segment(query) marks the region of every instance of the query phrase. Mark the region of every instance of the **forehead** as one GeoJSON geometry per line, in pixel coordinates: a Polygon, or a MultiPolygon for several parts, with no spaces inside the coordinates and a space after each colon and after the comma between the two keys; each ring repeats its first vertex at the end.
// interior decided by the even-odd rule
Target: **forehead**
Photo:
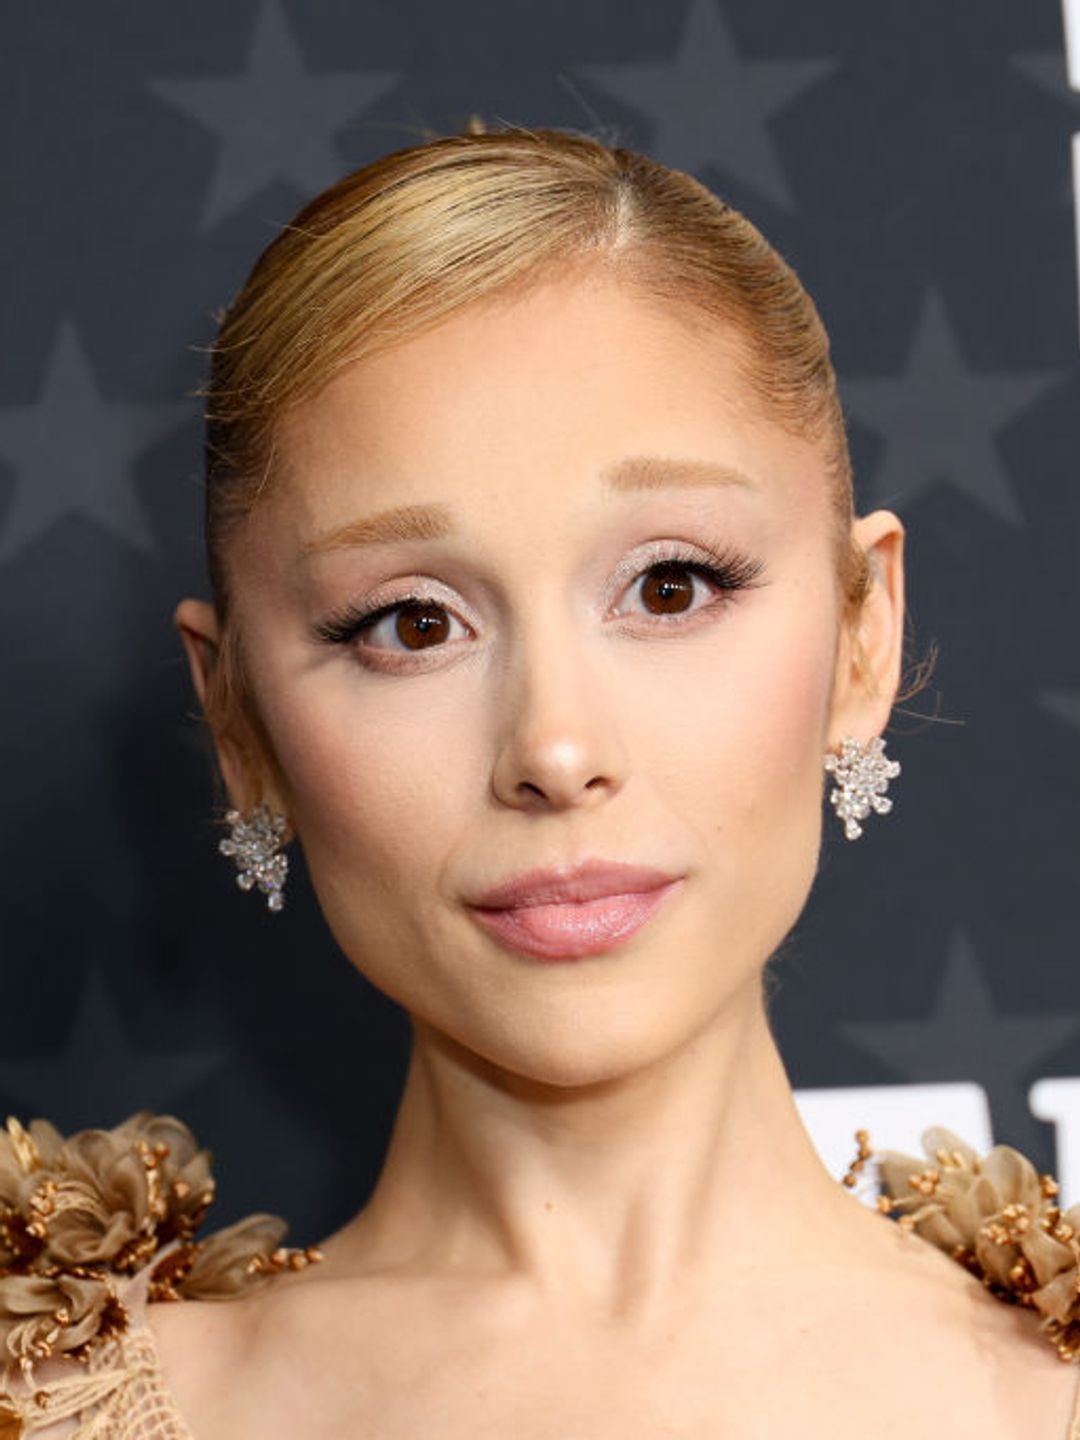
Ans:
{"type": "Polygon", "coordinates": [[[621,459],[636,456],[669,457],[684,463],[684,472],[710,467],[750,477],[778,502],[823,504],[823,460],[818,447],[789,433],[766,414],[744,375],[745,344],[737,331],[638,294],[604,274],[550,280],[513,296],[479,302],[431,328],[346,367],[316,394],[294,407],[277,428],[273,493],[309,537],[354,508],[442,501],[487,515],[507,497],[532,508],[538,524],[556,510],[635,488],[610,483],[621,459]]]}

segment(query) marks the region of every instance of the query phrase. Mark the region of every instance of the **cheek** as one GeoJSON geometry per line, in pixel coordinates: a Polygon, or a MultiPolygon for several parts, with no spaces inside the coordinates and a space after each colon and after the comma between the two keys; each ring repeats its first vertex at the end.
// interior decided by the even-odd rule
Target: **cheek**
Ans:
{"type": "Polygon", "coordinates": [[[720,829],[772,816],[778,824],[792,820],[795,806],[819,802],[835,652],[835,633],[828,621],[828,609],[818,601],[802,607],[779,605],[745,627],[722,663],[700,681],[701,710],[679,753],[679,772],[695,794],[706,780],[719,803],[714,809],[716,824],[720,829]]]}
{"type": "Polygon", "coordinates": [[[762,611],[740,634],[725,657],[725,665],[700,685],[702,708],[682,739],[671,776],[685,821],[694,828],[703,856],[717,926],[737,916],[745,963],[756,965],[776,949],[802,911],[817,869],[821,842],[823,767],[835,649],[829,606],[819,598],[802,606],[783,603],[762,611]]]}
{"type": "Polygon", "coordinates": [[[834,636],[817,621],[800,625],[786,635],[771,657],[762,656],[749,684],[751,706],[757,715],[745,741],[751,752],[755,781],[753,789],[775,800],[778,792],[794,800],[793,790],[801,795],[809,788],[818,798],[833,674],[834,636]]]}
{"type": "Polygon", "coordinates": [[[290,810],[301,837],[313,883],[333,928],[337,915],[364,913],[372,936],[371,922],[395,912],[418,917],[420,895],[438,888],[443,860],[468,811],[475,778],[463,766],[461,753],[447,738],[455,732],[430,704],[395,704],[383,695],[376,706],[340,673],[326,683],[287,687],[268,681],[262,712],[290,791],[290,810]]]}

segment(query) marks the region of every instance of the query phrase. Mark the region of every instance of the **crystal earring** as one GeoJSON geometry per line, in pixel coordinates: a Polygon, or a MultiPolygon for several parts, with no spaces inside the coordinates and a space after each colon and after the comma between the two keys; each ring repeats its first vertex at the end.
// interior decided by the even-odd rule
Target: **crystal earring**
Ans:
{"type": "Polygon", "coordinates": [[[899,761],[887,759],[884,754],[884,741],[880,736],[872,737],[863,748],[853,736],[843,739],[840,755],[829,752],[824,759],[824,770],[833,774],[837,783],[829,798],[844,826],[846,838],[853,841],[864,833],[859,822],[873,812],[883,815],[891,811],[893,802],[884,795],[890,780],[900,774],[901,768],[899,761]]]}
{"type": "Polygon", "coordinates": [[[224,819],[231,827],[229,836],[219,841],[219,853],[233,857],[238,869],[236,884],[245,892],[256,886],[267,896],[268,909],[280,913],[284,903],[283,889],[288,868],[288,856],[277,851],[288,823],[286,815],[271,811],[260,803],[246,817],[236,810],[229,810],[224,819]]]}

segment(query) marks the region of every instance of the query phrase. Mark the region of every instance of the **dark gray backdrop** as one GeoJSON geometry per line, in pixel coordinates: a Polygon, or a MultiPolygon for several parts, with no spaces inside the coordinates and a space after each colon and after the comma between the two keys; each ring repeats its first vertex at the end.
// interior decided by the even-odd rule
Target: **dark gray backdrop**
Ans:
{"type": "Polygon", "coordinates": [[[0,1112],[47,1115],[63,1128],[114,1123],[138,1105],[178,1112],[216,1152],[223,1221],[255,1207],[281,1211],[308,1240],[361,1202],[376,1171],[405,1057],[401,1018],[348,967],[321,924],[295,847],[284,915],[237,891],[210,819],[212,784],[170,611],[182,593],[204,593],[197,386],[214,313],[298,202],[344,171],[468,117],[594,128],[693,172],[748,213],[800,270],[830,326],[852,430],[860,509],[891,504],[909,526],[910,602],[918,647],[941,644],[937,685],[896,720],[889,746],[903,764],[894,814],[848,846],[830,814],[819,888],[777,968],[776,1024],[795,1084],[810,1089],[969,1081],[987,1092],[995,1135],[1054,1165],[1056,1130],[1028,1108],[1033,1081],[1080,1075],[1080,646],[1080,522],[1076,259],[1069,137],[1080,125],[1080,92],[1069,90],[1060,0],[501,0],[194,0],[149,6],[130,0],[49,0],[3,10],[0,146],[5,211],[0,229],[0,718],[4,819],[0,860],[0,1112]]]}

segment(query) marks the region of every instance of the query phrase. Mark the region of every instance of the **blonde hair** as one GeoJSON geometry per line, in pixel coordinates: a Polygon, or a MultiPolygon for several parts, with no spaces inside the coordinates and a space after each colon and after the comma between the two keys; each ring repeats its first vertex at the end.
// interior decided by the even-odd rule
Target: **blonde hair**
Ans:
{"type": "Polygon", "coordinates": [[[635,291],[679,309],[681,318],[731,326],[743,341],[745,379],[765,411],[790,432],[823,443],[836,526],[838,581],[848,612],[859,608],[871,583],[864,553],[849,540],[853,506],[851,466],[827,334],[812,301],[794,272],[749,220],[689,175],[585,134],[512,125],[490,132],[474,119],[466,130],[394,152],[347,176],[306,205],[265,250],[221,321],[206,392],[206,537],[209,575],[223,636],[207,697],[206,716],[215,732],[254,752],[280,781],[269,742],[247,690],[240,639],[232,615],[228,560],[229,540],[273,480],[272,451],[275,428],[285,410],[316,391],[346,365],[416,335],[484,297],[508,293],[580,262],[602,265],[635,291]]]}

